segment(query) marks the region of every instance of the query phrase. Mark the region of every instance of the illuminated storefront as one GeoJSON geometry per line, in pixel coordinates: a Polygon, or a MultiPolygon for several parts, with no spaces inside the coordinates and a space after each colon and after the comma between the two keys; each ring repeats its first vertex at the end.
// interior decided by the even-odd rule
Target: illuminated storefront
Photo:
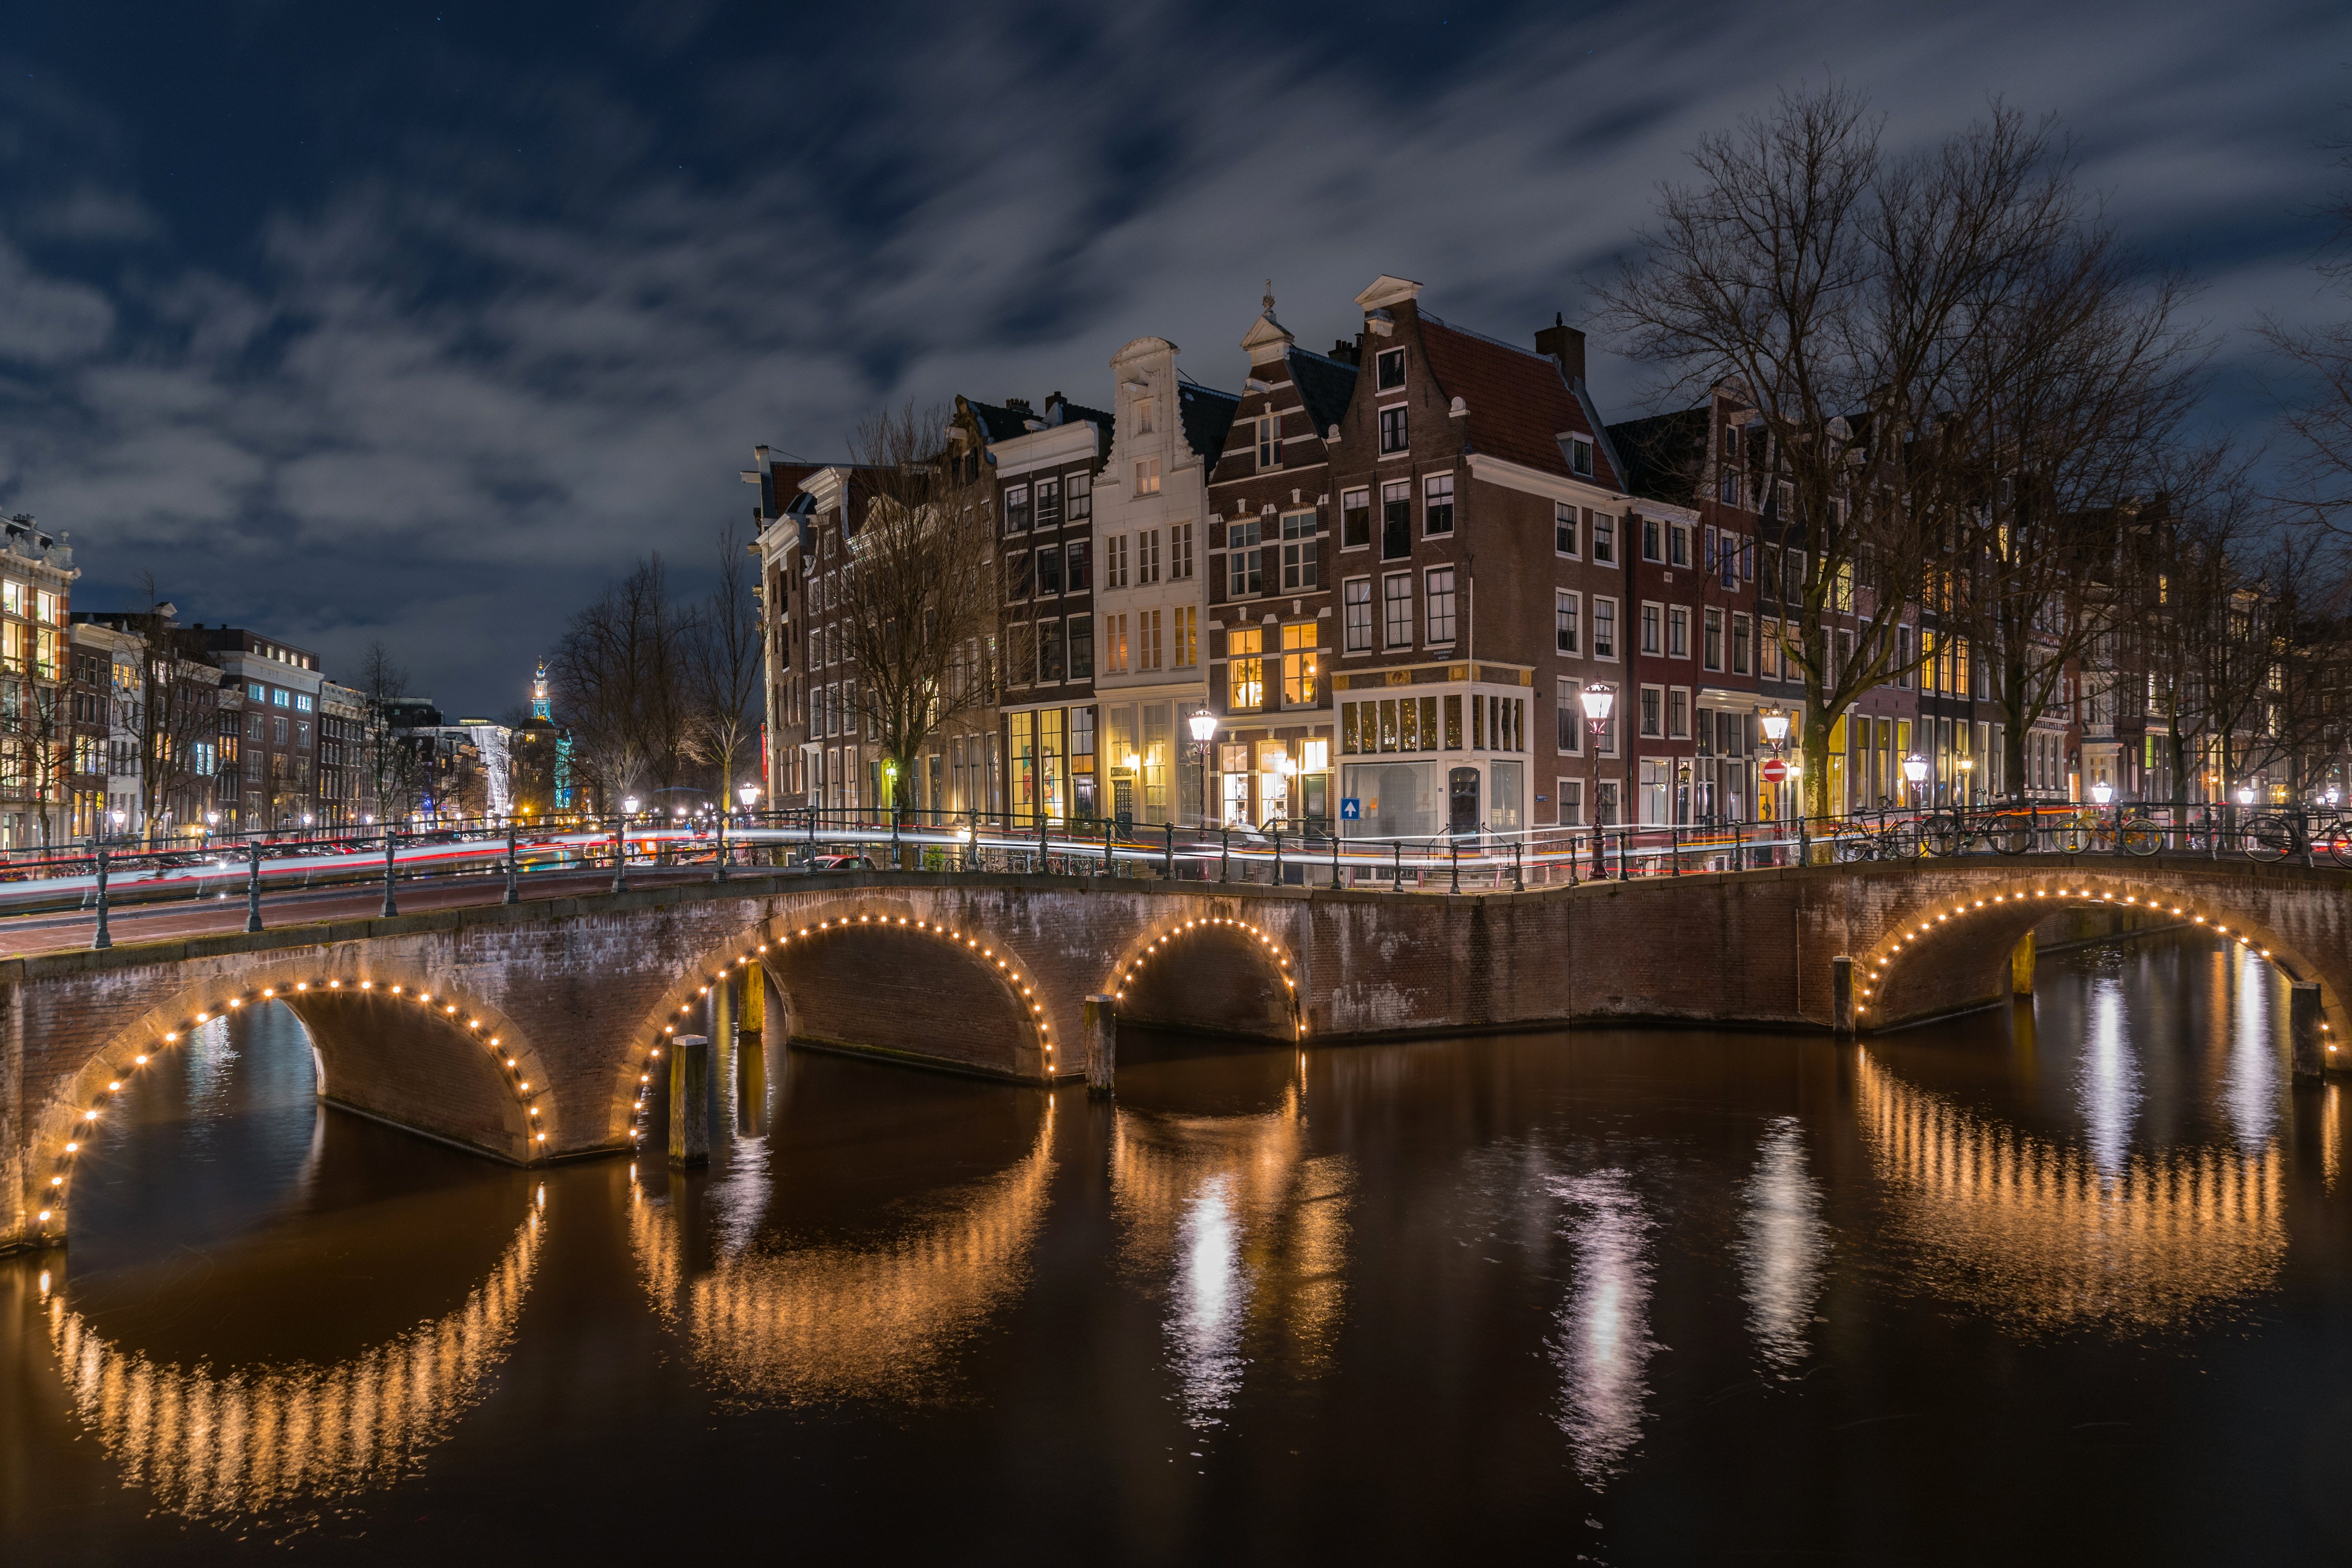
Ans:
{"type": "Polygon", "coordinates": [[[1481,663],[1448,665],[1343,675],[1333,679],[1338,717],[1340,795],[1359,802],[1360,816],[1342,832],[1370,837],[1424,837],[1445,832],[1517,831],[1528,824],[1528,727],[1532,669],[1481,663]]]}
{"type": "Polygon", "coordinates": [[[1034,820],[1041,812],[1049,819],[1092,818],[1100,815],[1097,778],[1096,710],[1090,706],[1013,710],[1005,714],[1005,753],[1008,764],[1010,795],[1006,808],[1018,819],[1034,820]]]}

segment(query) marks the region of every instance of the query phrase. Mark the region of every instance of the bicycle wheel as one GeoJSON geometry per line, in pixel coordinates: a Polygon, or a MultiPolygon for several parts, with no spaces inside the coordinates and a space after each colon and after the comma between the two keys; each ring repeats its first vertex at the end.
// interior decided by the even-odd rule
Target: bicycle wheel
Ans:
{"type": "Polygon", "coordinates": [[[2276,862],[2294,851],[2296,840],[2293,826],[2285,818],[2271,814],[2250,818],[2243,828],[2243,847],[2249,858],[2265,863],[2276,862]]]}
{"type": "Polygon", "coordinates": [[[1938,857],[1949,857],[1958,854],[1962,839],[1961,828],[1956,818],[1948,816],[1937,816],[1922,825],[1920,831],[1922,843],[1928,854],[1938,857]]]}
{"type": "Polygon", "coordinates": [[[2144,857],[2156,854],[2162,846],[2162,834],[2146,819],[2133,819],[2123,826],[2121,832],[2122,846],[2128,854],[2144,857]]]}
{"type": "Polygon", "coordinates": [[[2094,829],[2080,819],[2070,819],[2060,824],[2055,830],[2054,837],[2060,851],[2070,855],[2083,853],[2093,842],[2094,829]]]}
{"type": "Polygon", "coordinates": [[[1833,858],[1840,863],[1852,864],[1874,858],[1872,840],[1866,833],[1840,834],[1833,841],[1833,858]]]}
{"type": "Polygon", "coordinates": [[[2003,813],[1993,817],[1987,831],[1987,839],[1998,853],[2013,857],[2027,854],[2033,847],[2034,831],[2032,818],[2025,814],[2003,813]]]}

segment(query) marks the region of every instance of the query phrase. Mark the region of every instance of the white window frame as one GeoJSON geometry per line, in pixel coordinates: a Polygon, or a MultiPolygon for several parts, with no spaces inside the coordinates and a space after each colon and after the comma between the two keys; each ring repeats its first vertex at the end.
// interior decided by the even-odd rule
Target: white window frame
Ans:
{"type": "Polygon", "coordinates": [[[1580,560],[1581,536],[1580,529],[1580,512],[1579,508],[1567,502],[1556,500],[1554,504],[1554,553],[1565,559],[1580,560]],[[1559,549],[1559,539],[1564,529],[1570,545],[1566,550],[1559,549]]]}
{"type": "Polygon", "coordinates": [[[1457,616],[1455,613],[1455,575],[1453,564],[1427,567],[1423,573],[1423,595],[1426,646],[1433,647],[1451,647],[1458,638],[1457,616]],[[1444,579],[1443,587],[1444,635],[1441,637],[1438,624],[1440,590],[1438,581],[1441,576],[1444,579]]]}
{"type": "Polygon", "coordinates": [[[1389,649],[1406,649],[1412,647],[1412,635],[1416,618],[1412,603],[1412,572],[1407,571],[1382,574],[1381,602],[1382,647],[1389,649]],[[1403,584],[1403,594],[1400,595],[1393,592],[1394,584],[1403,584]],[[1396,606],[1401,604],[1403,607],[1401,617],[1396,606]],[[1402,636],[1398,636],[1400,618],[1402,622],[1402,636]]]}
{"type": "Polygon", "coordinates": [[[1584,642],[1580,594],[1571,590],[1559,589],[1555,595],[1555,651],[1562,658],[1582,658],[1584,642]],[[1566,631],[1566,646],[1560,646],[1562,629],[1566,631]]]}
{"type": "Polygon", "coordinates": [[[1622,627],[1618,614],[1622,606],[1617,596],[1595,595],[1590,597],[1591,615],[1588,638],[1591,658],[1600,661],[1619,662],[1622,657],[1617,649],[1622,627]],[[1605,649],[1601,647],[1601,627],[1605,620],[1609,627],[1609,647],[1605,649]]]}
{"type": "Polygon", "coordinates": [[[1371,591],[1372,578],[1367,575],[1345,579],[1340,584],[1343,621],[1342,655],[1370,654],[1375,651],[1375,626],[1371,591]],[[1356,626],[1351,614],[1360,605],[1362,611],[1362,644],[1359,647],[1355,638],[1356,626]],[[1360,601],[1351,596],[1359,588],[1361,592],[1360,601]]]}

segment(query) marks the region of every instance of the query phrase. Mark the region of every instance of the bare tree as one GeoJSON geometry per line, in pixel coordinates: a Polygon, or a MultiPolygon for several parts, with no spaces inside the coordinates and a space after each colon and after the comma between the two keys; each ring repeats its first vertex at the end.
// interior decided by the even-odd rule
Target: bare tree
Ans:
{"type": "Polygon", "coordinates": [[[845,514],[848,557],[839,577],[848,652],[857,669],[856,712],[866,733],[878,742],[892,769],[894,809],[929,742],[946,724],[989,701],[988,684],[969,672],[971,649],[993,634],[995,599],[988,479],[976,455],[954,451],[943,438],[949,416],[944,410],[918,411],[912,404],[866,420],[852,441],[855,462],[845,514]]]}
{"type": "Polygon", "coordinates": [[[552,697],[573,737],[575,764],[583,784],[596,795],[603,808],[612,809],[625,796],[676,779],[685,749],[688,713],[685,678],[685,655],[694,619],[670,603],[662,559],[656,553],[639,562],[627,577],[573,616],[549,662],[552,697]]]}
{"type": "Polygon", "coordinates": [[[133,737],[140,752],[142,836],[157,837],[171,816],[190,816],[216,752],[219,671],[199,658],[193,637],[175,622],[175,606],[162,600],[152,574],[142,579],[149,608],[127,617],[124,628],[138,638],[139,678],[136,690],[121,694],[123,726],[133,737]]]}
{"type": "Polygon", "coordinates": [[[416,751],[395,734],[399,721],[396,700],[407,695],[410,676],[381,638],[372,640],[363,652],[356,681],[366,711],[362,723],[363,765],[370,779],[377,813],[383,823],[395,823],[419,808],[425,791],[424,767],[416,751]]]}
{"type": "MultiPolygon", "coordinates": [[[[1676,396],[1728,384],[1757,411],[1744,471],[1781,547],[1788,664],[1806,690],[1801,736],[1809,812],[1828,809],[1830,732],[1858,698],[1926,661],[1926,639],[1908,648],[1898,633],[1911,604],[1931,597],[1957,616],[1994,528],[1987,489],[2019,457],[2002,450],[2027,402],[2021,383],[2090,334],[2098,300],[2120,312],[2112,247],[2102,241],[2046,122],[2035,127],[2007,109],[1919,153],[1896,158],[1881,151],[1881,123],[1858,96],[1834,84],[1812,94],[1784,94],[1776,110],[1703,141],[1694,154],[1695,180],[1662,190],[1656,226],[1641,237],[1641,256],[1599,289],[1602,318],[1676,396]]],[[[2154,336],[2162,342],[2170,318],[2159,310],[2154,336]]]]}
{"type": "Polygon", "coordinates": [[[753,710],[764,676],[761,623],[746,561],[752,548],[731,521],[718,535],[719,572],[716,585],[686,637],[688,721],[685,745],[692,760],[714,768],[719,805],[725,810],[741,757],[756,749],[758,732],[753,710]]]}

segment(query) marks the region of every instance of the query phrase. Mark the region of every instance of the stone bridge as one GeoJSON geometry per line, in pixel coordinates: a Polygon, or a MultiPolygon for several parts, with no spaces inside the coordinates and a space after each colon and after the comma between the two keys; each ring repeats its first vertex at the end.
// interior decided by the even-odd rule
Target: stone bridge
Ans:
{"type": "Polygon", "coordinates": [[[1697,1023],[1770,1028],[1885,1029],[1991,1004],[2009,994],[2011,951],[2044,918],[2084,906],[2204,926],[2265,956],[2298,984],[2298,1070],[2318,1071],[2352,982],[2352,874],[2181,858],[2032,857],[1716,873],[1463,897],[1125,879],[878,873],[770,877],[59,953],[0,963],[5,1036],[0,1046],[0,1247],[62,1239],[77,1162],[107,1136],[110,1102],[149,1059],[227,1014],[278,1000],[301,1018],[316,1047],[322,1099],[518,1164],[636,1148],[647,1089],[676,1035],[719,1034],[736,1016],[795,1046],[856,1050],[1043,1085],[1081,1074],[1084,1000],[1108,994],[1120,1018],[1288,1042],[1393,1038],[1604,1022],[1697,1023]]]}

